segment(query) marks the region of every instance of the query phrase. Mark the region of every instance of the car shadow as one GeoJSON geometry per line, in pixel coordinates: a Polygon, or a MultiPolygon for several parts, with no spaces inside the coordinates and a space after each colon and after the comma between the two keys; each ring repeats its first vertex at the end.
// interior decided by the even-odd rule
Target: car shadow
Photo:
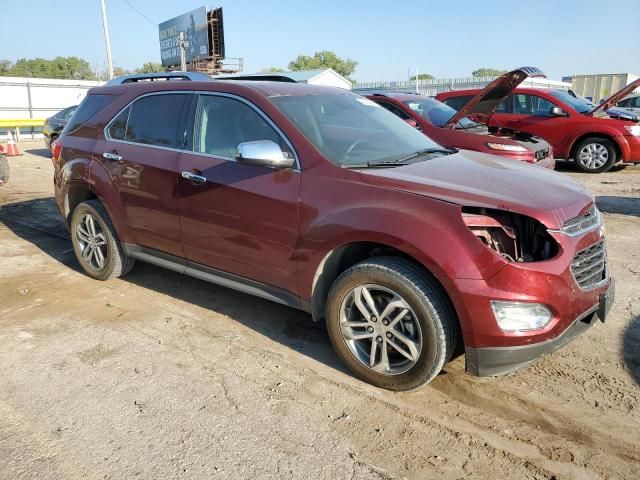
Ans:
{"type": "MultiPolygon", "coordinates": [[[[137,262],[135,268],[122,280],[215,312],[233,319],[261,334],[300,353],[346,374],[350,374],[334,353],[323,324],[313,322],[309,314],[295,309],[164,269],[144,262],[137,262]]],[[[0,223],[4,224],[18,236],[36,246],[50,257],[67,267],[83,273],[74,256],[68,231],[59,214],[53,198],[44,198],[24,201],[0,206],[0,223]]]]}
{"type": "Polygon", "coordinates": [[[630,322],[625,331],[623,336],[622,355],[624,365],[639,386],[640,384],[640,316],[637,316],[630,322]]]}
{"type": "MultiPolygon", "coordinates": [[[[570,172],[585,173],[578,169],[573,161],[568,160],[556,159],[555,171],[562,172],[570,172]]],[[[615,173],[624,170],[628,165],[620,163],[618,163],[611,168],[608,172],[615,173]]]]}
{"type": "Polygon", "coordinates": [[[35,148],[31,149],[25,150],[25,153],[46,158],[51,160],[51,155],[52,155],[50,150],[46,148],[35,148]]]}
{"type": "Polygon", "coordinates": [[[640,217],[640,198],[636,197],[612,196],[601,195],[596,197],[596,204],[601,212],[613,214],[619,214],[640,217]]]}

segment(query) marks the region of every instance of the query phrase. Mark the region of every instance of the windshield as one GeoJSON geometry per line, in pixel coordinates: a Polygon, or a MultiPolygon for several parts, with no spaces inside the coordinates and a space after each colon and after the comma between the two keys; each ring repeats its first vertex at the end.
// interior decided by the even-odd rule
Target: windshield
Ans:
{"type": "MultiPolygon", "coordinates": [[[[404,103],[415,112],[433,125],[440,127],[446,126],[448,121],[458,112],[451,107],[435,99],[414,99],[416,100],[405,101],[404,103]]],[[[480,125],[465,117],[459,121],[457,127],[464,128],[470,128],[480,125]]]]}
{"type": "Polygon", "coordinates": [[[328,94],[324,95],[300,95],[273,97],[269,100],[279,108],[323,155],[335,164],[346,166],[369,162],[374,163],[399,160],[421,150],[440,148],[440,146],[396,116],[377,104],[363,97],[353,94],[328,94]]]}
{"type": "Polygon", "coordinates": [[[596,107],[590,102],[586,99],[582,97],[575,97],[566,91],[562,90],[554,90],[549,93],[556,98],[580,113],[588,113],[596,107]]]}

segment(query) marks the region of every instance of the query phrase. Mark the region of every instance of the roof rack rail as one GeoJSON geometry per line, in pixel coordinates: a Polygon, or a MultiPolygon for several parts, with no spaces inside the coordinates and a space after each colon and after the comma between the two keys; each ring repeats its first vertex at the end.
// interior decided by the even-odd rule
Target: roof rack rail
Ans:
{"type": "Polygon", "coordinates": [[[211,77],[203,73],[195,72],[164,72],[160,73],[155,73],[126,75],[117,77],[107,82],[106,85],[116,85],[152,81],[214,81],[211,77]]]}
{"type": "Polygon", "coordinates": [[[245,80],[254,81],[269,81],[284,82],[297,83],[295,80],[283,74],[251,74],[247,75],[235,75],[221,76],[216,78],[216,80],[238,80],[247,81],[245,80]]]}

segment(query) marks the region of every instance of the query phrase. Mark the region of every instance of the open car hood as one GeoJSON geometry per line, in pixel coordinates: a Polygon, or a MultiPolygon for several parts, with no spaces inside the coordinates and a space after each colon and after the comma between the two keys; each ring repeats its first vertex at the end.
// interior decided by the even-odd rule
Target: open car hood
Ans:
{"type": "Polygon", "coordinates": [[[624,87],[594,108],[590,113],[591,115],[600,109],[606,110],[631,93],[637,88],[640,88],[640,78],[624,87]]]}
{"type": "Polygon", "coordinates": [[[483,123],[492,115],[502,100],[506,97],[523,81],[528,77],[547,77],[542,71],[535,67],[522,67],[504,74],[493,81],[489,84],[476,95],[452,117],[448,120],[447,125],[455,125],[463,118],[471,116],[483,123]]]}

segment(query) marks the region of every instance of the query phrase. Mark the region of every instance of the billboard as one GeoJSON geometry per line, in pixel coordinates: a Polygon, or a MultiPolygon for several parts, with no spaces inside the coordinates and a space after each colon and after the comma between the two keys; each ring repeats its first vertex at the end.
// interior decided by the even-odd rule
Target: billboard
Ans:
{"type": "Polygon", "coordinates": [[[164,22],[159,25],[159,34],[161,57],[162,65],[166,67],[180,65],[179,33],[184,31],[185,39],[188,43],[186,50],[186,61],[189,62],[196,57],[207,57],[209,54],[209,39],[207,23],[207,15],[206,8],[204,6],[164,22]]]}

